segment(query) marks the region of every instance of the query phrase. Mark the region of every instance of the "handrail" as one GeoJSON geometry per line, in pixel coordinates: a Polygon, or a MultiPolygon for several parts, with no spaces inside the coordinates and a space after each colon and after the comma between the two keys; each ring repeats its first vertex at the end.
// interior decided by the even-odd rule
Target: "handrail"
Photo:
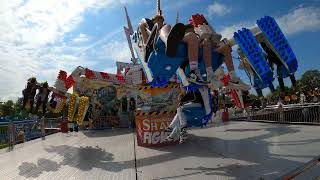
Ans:
{"type": "MultiPolygon", "coordinates": [[[[26,124],[38,121],[39,120],[41,119],[25,119],[27,120],[12,121],[14,125],[15,124],[26,124]]],[[[61,117],[57,117],[59,118],[45,118],[45,121],[50,121],[59,120],[63,118],[61,117]]],[[[11,122],[9,121],[2,121],[1,120],[0,125],[7,125],[11,122]]]]}
{"type": "Polygon", "coordinates": [[[236,120],[259,121],[266,121],[270,122],[287,123],[299,123],[316,125],[320,125],[320,104],[313,104],[303,105],[298,105],[285,108],[260,109],[258,110],[254,109],[252,110],[248,109],[246,113],[235,113],[230,115],[230,119],[232,120],[236,120]]]}
{"type": "Polygon", "coordinates": [[[9,146],[11,149],[17,143],[19,143],[37,138],[41,137],[44,139],[47,134],[46,131],[48,131],[48,133],[52,133],[54,131],[59,131],[60,127],[60,123],[63,118],[61,117],[57,117],[59,118],[46,118],[32,119],[20,121],[10,121],[0,122],[0,127],[2,128],[0,131],[0,147],[5,147],[9,146]]]}
{"type": "Polygon", "coordinates": [[[301,166],[293,170],[282,176],[277,179],[278,180],[290,180],[305,172],[309,169],[313,167],[319,163],[320,163],[320,155],[307,162],[301,166]]]}
{"type": "MultiPolygon", "coordinates": [[[[316,106],[320,106],[320,103],[304,103],[302,104],[293,104],[283,105],[282,108],[287,109],[289,109],[295,107],[305,107],[316,106]]],[[[264,109],[277,109],[278,107],[278,105],[270,105],[272,106],[268,106],[264,109]]]]}

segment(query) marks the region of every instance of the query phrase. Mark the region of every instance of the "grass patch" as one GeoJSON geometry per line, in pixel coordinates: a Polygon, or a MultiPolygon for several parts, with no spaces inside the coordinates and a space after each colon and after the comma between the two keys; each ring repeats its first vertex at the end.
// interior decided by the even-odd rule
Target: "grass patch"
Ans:
{"type": "Polygon", "coordinates": [[[9,144],[0,144],[0,149],[1,149],[5,148],[9,146],[9,144]]]}

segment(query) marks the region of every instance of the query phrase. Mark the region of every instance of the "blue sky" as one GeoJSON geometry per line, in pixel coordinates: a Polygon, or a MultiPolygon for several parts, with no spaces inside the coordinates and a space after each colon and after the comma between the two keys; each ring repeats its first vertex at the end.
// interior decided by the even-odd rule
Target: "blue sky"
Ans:
{"type": "MultiPolygon", "coordinates": [[[[115,73],[115,61],[129,61],[130,55],[122,28],[126,23],[124,15],[123,4],[127,5],[130,16],[135,29],[141,18],[154,16],[155,12],[155,0],[62,0],[56,1],[24,0],[0,0],[0,72],[2,76],[0,80],[0,100],[14,99],[21,95],[21,91],[24,87],[29,76],[36,76],[39,81],[47,80],[52,86],[60,69],[70,72],[79,65],[96,70],[115,73]]],[[[266,15],[275,17],[288,39],[298,59],[299,65],[297,75],[298,79],[303,72],[309,69],[320,69],[319,53],[320,31],[320,0],[314,0],[276,0],[261,1],[243,0],[232,1],[228,0],[221,1],[205,0],[163,0],[161,5],[167,23],[171,24],[175,22],[176,11],[180,13],[180,21],[186,23],[190,16],[195,13],[203,13],[215,29],[226,37],[231,37],[233,32],[243,27],[250,27],[254,25],[256,20],[266,15]]],[[[248,83],[249,81],[244,72],[236,71],[248,83]]],[[[239,63],[234,59],[236,67],[239,63]]]]}

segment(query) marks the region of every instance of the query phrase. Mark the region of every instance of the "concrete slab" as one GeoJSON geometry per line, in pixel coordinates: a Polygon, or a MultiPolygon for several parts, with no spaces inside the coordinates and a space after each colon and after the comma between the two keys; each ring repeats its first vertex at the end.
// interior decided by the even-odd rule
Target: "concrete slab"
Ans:
{"type": "MultiPolygon", "coordinates": [[[[268,124],[248,122],[232,122],[225,125],[220,124],[213,127],[201,129],[194,129],[190,131],[190,137],[186,143],[175,146],[156,148],[151,148],[137,147],[136,151],[137,155],[138,179],[199,179],[203,180],[208,179],[257,179],[261,178],[268,179],[274,179],[304,163],[316,156],[320,154],[320,126],[294,126],[274,124],[268,124]]],[[[311,179],[320,176],[320,170],[318,165],[296,179],[311,179]]]]}
{"type": "MultiPolygon", "coordinates": [[[[44,141],[40,139],[17,145],[14,151],[8,152],[0,149],[0,179],[110,179],[120,179],[127,180],[136,179],[136,171],[138,180],[161,179],[199,179],[204,180],[211,179],[274,179],[294,169],[305,162],[320,154],[320,126],[286,125],[247,122],[232,122],[228,124],[214,124],[214,126],[201,129],[191,129],[190,137],[186,143],[179,145],[154,148],[135,147],[134,134],[129,130],[123,129],[89,132],[84,132],[64,134],[60,133],[48,136],[44,141]]],[[[298,179],[314,179],[320,176],[320,164],[297,178],[298,179]]]]}
{"type": "Polygon", "coordinates": [[[28,142],[22,145],[18,145],[14,151],[0,153],[0,165],[1,166],[0,175],[1,179],[59,179],[63,180],[68,179],[126,179],[136,179],[134,161],[134,144],[132,131],[123,129],[115,131],[102,131],[64,134],[60,133],[48,136],[44,142],[40,139],[28,142]]]}

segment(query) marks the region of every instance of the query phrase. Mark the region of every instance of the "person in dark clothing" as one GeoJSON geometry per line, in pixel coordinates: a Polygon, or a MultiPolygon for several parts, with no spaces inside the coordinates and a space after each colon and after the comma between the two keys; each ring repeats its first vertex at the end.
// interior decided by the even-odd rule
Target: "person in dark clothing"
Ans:
{"type": "MultiPolygon", "coordinates": [[[[273,64],[276,64],[277,68],[278,80],[281,91],[283,92],[285,91],[285,87],[283,78],[279,76],[280,73],[284,73],[280,71],[284,71],[285,69],[283,64],[276,54],[273,51],[273,50],[268,47],[266,43],[262,42],[261,41],[261,46],[265,52],[266,52],[269,65],[273,71],[273,68],[274,70],[273,64]]],[[[295,87],[296,85],[296,80],[294,74],[292,74],[289,76],[293,86],[295,87]]]]}
{"type": "Polygon", "coordinates": [[[136,103],[134,98],[132,96],[129,101],[129,110],[134,111],[136,108],[136,103]]]}
{"type": "Polygon", "coordinates": [[[121,104],[122,112],[127,112],[128,108],[127,105],[128,107],[128,102],[126,97],[125,96],[122,100],[121,104]]]}
{"type": "Polygon", "coordinates": [[[134,98],[132,96],[129,101],[129,117],[130,127],[133,128],[134,128],[135,125],[134,120],[135,116],[134,118],[134,112],[136,108],[136,102],[134,98]]]}
{"type": "Polygon", "coordinates": [[[213,109],[213,113],[216,113],[219,109],[219,93],[216,89],[213,93],[212,97],[213,109]]]}

